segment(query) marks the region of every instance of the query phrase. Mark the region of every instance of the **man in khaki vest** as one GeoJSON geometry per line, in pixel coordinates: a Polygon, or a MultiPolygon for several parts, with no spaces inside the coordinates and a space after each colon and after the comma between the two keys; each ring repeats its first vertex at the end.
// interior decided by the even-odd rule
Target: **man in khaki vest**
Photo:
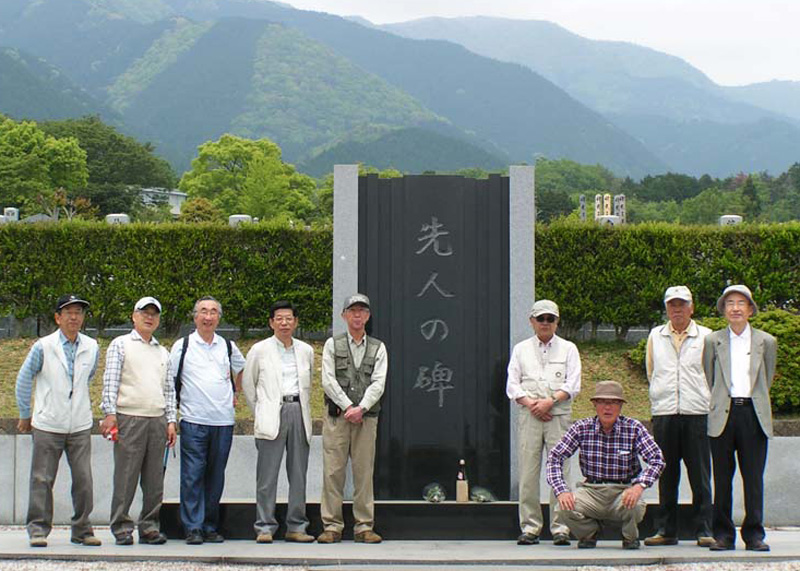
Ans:
{"type": "Polygon", "coordinates": [[[342,503],[348,457],[351,461],[354,486],[353,513],[355,521],[354,541],[366,543],[381,543],[382,537],[373,531],[374,521],[373,472],[380,399],[384,391],[388,361],[385,346],[381,341],[366,335],[365,327],[370,317],[370,301],[366,295],[356,294],[345,299],[342,316],[346,323],[348,331],[327,340],[323,350],[322,373],[322,384],[326,397],[327,408],[323,424],[323,486],[321,512],[324,531],[316,540],[320,543],[336,543],[341,541],[343,528],[342,503]]]}
{"type": "MultiPolygon", "coordinates": [[[[543,525],[543,517],[540,502],[540,474],[545,453],[556,445],[569,427],[571,420],[571,402],[581,388],[581,361],[576,345],[556,335],[559,317],[559,308],[552,300],[538,300],[528,314],[535,335],[519,343],[514,347],[508,367],[507,396],[512,402],[517,404],[519,497],[519,515],[521,534],[516,542],[520,545],[538,545],[543,525]]],[[[556,511],[557,501],[551,492],[550,528],[554,545],[570,545],[569,530],[560,513],[556,511]]]]}
{"type": "Polygon", "coordinates": [[[167,379],[169,352],[152,336],[160,323],[161,303],[153,297],[143,297],[136,303],[132,317],[134,328],[130,333],[113,339],[107,351],[101,408],[106,416],[101,424],[102,434],[108,438],[117,430],[117,440],[114,446],[114,471],[111,513],[111,530],[118,545],[132,545],[134,524],[129,514],[138,481],[142,490],[142,511],[138,521],[139,542],[146,544],[164,544],[167,536],[160,532],[159,514],[163,496],[163,458],[166,445],[173,447],[176,440],[176,405],[174,384],[167,379]]]}

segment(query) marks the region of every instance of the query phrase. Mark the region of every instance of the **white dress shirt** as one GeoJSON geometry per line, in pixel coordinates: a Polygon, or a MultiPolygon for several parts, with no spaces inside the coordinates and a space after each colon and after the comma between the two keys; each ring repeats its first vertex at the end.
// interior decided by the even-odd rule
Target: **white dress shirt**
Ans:
{"type": "Polygon", "coordinates": [[[748,323],[741,335],[737,335],[733,330],[729,328],[730,349],[731,391],[731,397],[736,398],[750,398],[752,385],[750,377],[751,328],[748,323]]]}

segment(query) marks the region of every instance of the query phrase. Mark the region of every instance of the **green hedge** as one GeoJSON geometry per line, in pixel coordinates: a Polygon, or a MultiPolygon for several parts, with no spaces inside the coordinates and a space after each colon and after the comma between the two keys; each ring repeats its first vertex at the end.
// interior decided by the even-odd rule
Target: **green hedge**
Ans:
{"type": "Polygon", "coordinates": [[[330,322],[332,260],[332,236],[330,231],[309,231],[251,225],[235,228],[216,224],[136,224],[113,226],[100,222],[65,222],[57,224],[6,224],[0,228],[0,259],[3,263],[0,284],[0,313],[12,313],[19,318],[52,316],[54,299],[63,292],[74,291],[86,296],[92,304],[89,322],[101,328],[128,321],[134,301],[143,295],[153,295],[163,303],[162,325],[169,331],[188,321],[194,300],[203,295],[213,295],[222,301],[225,321],[243,328],[267,326],[269,306],[277,299],[285,298],[294,301],[300,309],[301,325],[308,330],[326,330],[330,322]]]}

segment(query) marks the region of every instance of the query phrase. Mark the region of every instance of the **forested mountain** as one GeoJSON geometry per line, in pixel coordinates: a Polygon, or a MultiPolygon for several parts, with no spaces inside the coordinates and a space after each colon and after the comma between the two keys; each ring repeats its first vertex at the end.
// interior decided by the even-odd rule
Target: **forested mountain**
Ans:
{"type": "Polygon", "coordinates": [[[637,176],[666,168],[643,145],[538,75],[521,66],[494,61],[448,43],[412,41],[327,14],[300,11],[269,2],[249,1],[72,0],[11,0],[0,4],[0,42],[25,48],[55,64],[122,115],[129,133],[153,142],[180,169],[186,168],[198,145],[227,131],[249,137],[269,137],[281,146],[288,161],[300,161],[371,125],[405,128],[445,125],[492,153],[514,162],[532,162],[535,156],[568,157],[578,161],[604,164],[619,173],[637,176]]]}
{"type": "Polygon", "coordinates": [[[430,18],[381,26],[409,38],[447,40],[464,46],[474,52],[501,60],[522,64],[543,75],[585,104],[602,113],[637,138],[673,169],[699,175],[705,173],[723,176],[732,172],[729,168],[782,171],[796,159],[784,145],[800,136],[800,124],[790,119],[800,117],[800,86],[764,84],[760,87],[726,88],[717,85],[698,70],[679,58],[630,43],[589,40],[549,22],[509,20],[499,18],[473,17],[469,18],[430,18]],[[723,134],[729,139],[719,147],[717,137],[723,134]]]}

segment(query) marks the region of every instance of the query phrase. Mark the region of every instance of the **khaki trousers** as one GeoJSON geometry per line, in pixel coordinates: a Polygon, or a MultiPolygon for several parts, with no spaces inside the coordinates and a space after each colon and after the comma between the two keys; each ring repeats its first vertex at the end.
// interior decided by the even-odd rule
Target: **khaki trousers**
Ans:
{"type": "Polygon", "coordinates": [[[30,537],[48,536],[52,528],[53,512],[53,488],[57,473],[62,452],[66,452],[66,456],[70,467],[72,482],[71,490],[74,513],[71,520],[71,533],[73,538],[80,539],[93,533],[89,518],[93,508],[93,484],[91,466],[91,429],[69,434],[62,434],[43,431],[34,428],[30,481],[29,504],[27,516],[27,530],[30,537]]]}
{"type": "Polygon", "coordinates": [[[135,525],[128,513],[139,482],[142,490],[142,508],[138,524],[139,534],[143,535],[160,529],[159,514],[163,498],[163,458],[166,445],[166,416],[146,417],[117,414],[118,430],[118,440],[114,446],[114,483],[111,508],[111,530],[115,537],[132,533],[135,525]]]}
{"type": "Polygon", "coordinates": [[[378,417],[364,417],[362,424],[353,424],[345,420],[344,416],[334,417],[326,414],[323,423],[323,486],[321,506],[321,513],[324,530],[342,533],[344,526],[342,511],[343,495],[348,457],[350,458],[354,485],[353,512],[355,521],[354,532],[358,533],[374,529],[374,508],[373,475],[378,417]]]}
{"type": "MultiPolygon", "coordinates": [[[[572,420],[568,414],[554,416],[549,422],[543,422],[532,415],[526,407],[519,407],[517,416],[518,434],[519,514],[520,530],[524,533],[540,535],[543,527],[543,518],[540,495],[540,476],[547,452],[555,446],[569,427],[572,420]]],[[[549,501],[550,509],[550,530],[553,535],[558,533],[569,534],[569,529],[557,509],[559,504],[551,489],[549,501]]],[[[570,480],[569,464],[565,462],[564,475],[566,481],[570,480]]]]}
{"type": "Polygon", "coordinates": [[[633,509],[627,509],[621,504],[622,494],[631,485],[627,484],[597,484],[579,483],[574,495],[575,503],[575,510],[560,512],[564,520],[577,538],[584,539],[594,536],[599,530],[601,521],[620,522],[622,526],[622,537],[626,540],[639,539],[638,523],[645,517],[646,504],[641,498],[633,509]]]}

